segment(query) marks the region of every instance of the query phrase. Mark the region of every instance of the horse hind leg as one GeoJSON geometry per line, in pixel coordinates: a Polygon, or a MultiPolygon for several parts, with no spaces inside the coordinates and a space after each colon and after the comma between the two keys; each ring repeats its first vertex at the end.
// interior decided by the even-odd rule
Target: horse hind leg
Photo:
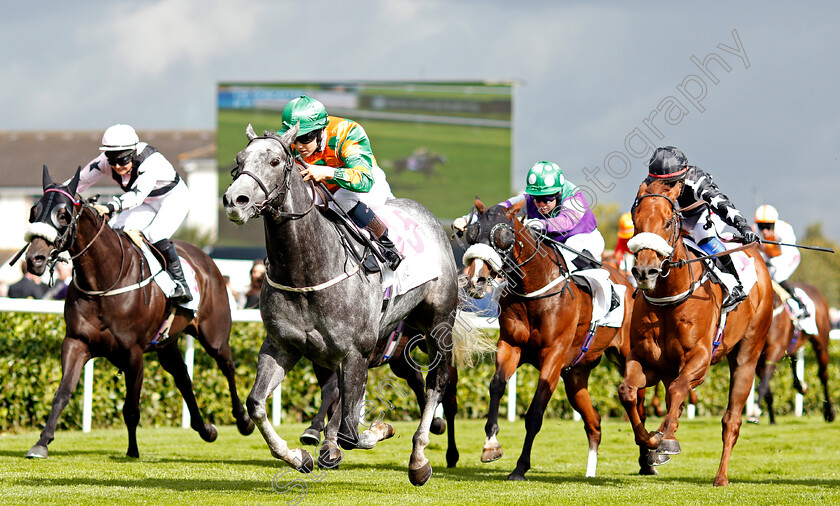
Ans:
{"type": "Polygon", "coordinates": [[[592,404],[588,389],[589,370],[583,371],[573,371],[563,378],[568,399],[573,409],[580,414],[584,422],[584,427],[589,443],[589,449],[585,477],[596,477],[598,447],[601,440],[601,420],[600,416],[592,404]]]}
{"type": "Polygon", "coordinates": [[[139,458],[139,451],[136,436],[136,429],[139,423],[140,415],[139,405],[144,369],[142,351],[139,347],[135,347],[129,352],[130,354],[126,364],[121,367],[124,372],[126,387],[126,397],[123,408],[123,416],[127,427],[129,444],[126,455],[131,458],[139,458]]]}
{"type": "Polygon", "coordinates": [[[459,460],[459,453],[457,449],[455,438],[455,418],[458,409],[457,396],[457,388],[458,374],[457,369],[453,366],[449,366],[449,380],[446,391],[444,392],[443,405],[444,416],[446,417],[448,433],[447,431],[448,444],[446,454],[447,468],[454,468],[459,460]]]}
{"type": "Polygon", "coordinates": [[[213,341],[218,341],[220,344],[216,346],[210,345],[211,341],[206,331],[202,327],[199,331],[198,338],[205,350],[216,362],[228,382],[229,392],[231,397],[232,409],[232,413],[237,424],[238,431],[243,435],[249,435],[254,432],[255,426],[253,422],[250,418],[238,395],[235,378],[235,365],[233,361],[229,340],[230,331],[227,332],[228,339],[223,337],[213,341]]]}
{"type": "Polygon", "coordinates": [[[48,445],[53,440],[59,417],[69,400],[79,381],[83,366],[91,357],[90,350],[85,343],[77,339],[65,338],[62,347],[62,377],[57,391],[53,400],[51,410],[44,428],[37,443],[26,453],[25,458],[48,458],[48,445]]]}
{"type": "Polygon", "coordinates": [[[198,407],[190,379],[184,362],[177,347],[173,345],[169,345],[157,351],[159,361],[161,365],[167,372],[173,376],[176,385],[181,393],[190,414],[191,426],[200,436],[205,442],[213,442],[217,437],[217,430],[213,425],[205,423],[198,407]]]}
{"type": "Polygon", "coordinates": [[[339,399],[338,382],[338,376],[335,372],[313,363],[313,368],[318,382],[321,388],[321,402],[319,410],[312,420],[309,427],[305,429],[300,438],[300,442],[305,445],[309,445],[318,446],[321,441],[321,433],[325,427],[327,417],[332,418],[337,403],[339,399]]]}

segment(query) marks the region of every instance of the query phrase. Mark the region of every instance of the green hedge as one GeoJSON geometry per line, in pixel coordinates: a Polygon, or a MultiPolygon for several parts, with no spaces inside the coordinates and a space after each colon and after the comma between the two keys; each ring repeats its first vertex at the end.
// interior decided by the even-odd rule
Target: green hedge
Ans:
{"type": "MultiPolygon", "coordinates": [[[[37,315],[2,313],[0,317],[0,377],[3,392],[0,398],[0,432],[43,427],[61,377],[60,353],[64,329],[63,317],[55,315],[37,315]]],[[[180,424],[182,399],[170,375],[158,365],[155,354],[147,354],[141,408],[141,426],[174,426],[180,424]]],[[[226,381],[213,360],[196,343],[194,385],[200,408],[208,421],[219,424],[233,423],[226,381]]],[[[122,374],[111,364],[101,358],[96,360],[92,423],[94,427],[123,426],[122,413],[125,390],[122,374]]],[[[310,362],[303,360],[287,377],[283,384],[283,416],[285,420],[306,421],[314,415],[320,402],[317,384],[310,362]]],[[[252,386],[259,349],[264,333],[262,324],[234,324],[231,340],[237,371],[237,387],[243,403],[252,386]]],[[[494,369],[491,356],[472,369],[460,371],[458,389],[459,417],[480,418],[486,416],[489,397],[488,386],[494,369]]],[[[386,420],[414,420],[419,414],[414,396],[403,381],[396,378],[387,366],[371,371],[367,390],[372,393],[383,380],[394,379],[408,395],[401,397],[399,392],[391,388],[382,388],[382,397],[395,404],[393,409],[373,394],[368,396],[373,408],[385,413],[386,420]]],[[[602,416],[623,416],[623,409],[618,401],[616,391],[621,379],[617,367],[605,358],[590,377],[590,395],[602,416]]],[[[727,402],[728,368],[724,363],[714,367],[706,381],[698,388],[699,400],[698,413],[719,415],[727,402]]],[[[791,413],[795,403],[789,364],[785,360],[773,380],[776,408],[780,414],[791,413]]],[[[805,399],[805,412],[820,414],[823,400],[812,349],[806,346],[806,379],[811,388],[805,399]]],[[[538,371],[526,365],[519,371],[517,409],[520,416],[527,410],[538,381],[538,371]]],[[[82,380],[61,416],[59,427],[63,429],[80,428],[82,416],[82,380]]],[[[562,390],[552,398],[545,416],[568,418],[573,414],[562,390]]],[[[840,385],[840,372],[836,360],[832,360],[829,373],[832,399],[837,401],[840,385]]],[[[840,354],[840,343],[831,342],[832,358],[840,354]]],[[[501,416],[505,413],[506,400],[503,399],[501,416]]]]}

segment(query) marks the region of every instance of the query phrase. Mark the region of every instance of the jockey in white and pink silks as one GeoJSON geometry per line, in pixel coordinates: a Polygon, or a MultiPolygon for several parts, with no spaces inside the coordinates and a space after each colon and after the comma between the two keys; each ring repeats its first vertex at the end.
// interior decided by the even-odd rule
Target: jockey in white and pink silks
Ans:
{"type": "MultiPolygon", "coordinates": [[[[786,303],[794,317],[805,318],[809,315],[806,307],[802,300],[798,297],[789,281],[790,277],[800,264],[801,255],[796,247],[761,243],[758,248],[766,264],[772,280],[787,292],[798,307],[786,303]]],[[[792,226],[779,219],[779,213],[772,205],[762,205],[755,212],[755,230],[763,239],[788,244],[796,244],[796,237],[792,226]]]]}
{"type": "MultiPolygon", "coordinates": [[[[564,248],[558,248],[563,256],[570,270],[595,267],[586,257],[600,261],[605,248],[605,242],[597,227],[595,216],[581,190],[565,178],[559,166],[555,163],[548,161],[542,161],[533,165],[527,175],[525,192],[500,203],[501,206],[508,208],[520,202],[525,201],[522,212],[524,225],[541,231],[551,239],[583,254],[584,258],[564,248]]],[[[468,224],[466,216],[453,221],[453,230],[465,230],[468,224]]]]}

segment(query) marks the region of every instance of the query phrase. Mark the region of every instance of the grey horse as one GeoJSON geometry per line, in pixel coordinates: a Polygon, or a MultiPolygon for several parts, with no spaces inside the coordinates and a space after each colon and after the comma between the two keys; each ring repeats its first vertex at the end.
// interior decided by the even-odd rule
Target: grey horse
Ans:
{"type": "Polygon", "coordinates": [[[458,302],[457,270],[447,236],[435,216],[419,203],[406,199],[391,200],[386,204],[402,210],[418,223],[426,242],[424,246],[435,252],[442,274],[383,305],[381,274],[366,275],[347,248],[336,224],[314,209],[313,194],[301,177],[290,147],[298,131],[296,126],[280,136],[268,131],[258,137],[250,124],[245,131],[250,143],[237,155],[233,181],[222,198],[228,219],[241,226],[251,219],[263,215],[268,263],[267,277],[261,292],[260,309],[267,334],[260,350],[255,383],[246,403],[248,411],[275,456],[305,474],[314,468],[310,454],[302,448],[291,449],[275,431],[266,415],[265,401],[302,356],[338,373],[341,403],[335,416],[331,418],[317,456],[321,468],[335,468],[343,457],[341,449],[369,449],[395,433],[390,424],[370,422],[370,428],[358,433],[368,370],[368,359],[378,340],[390,334],[402,320],[426,340],[430,359],[426,381],[426,403],[415,435],[409,465],[410,483],[423,486],[433,473],[425,452],[435,409],[450,379],[446,365],[452,363],[452,330],[458,302]]]}

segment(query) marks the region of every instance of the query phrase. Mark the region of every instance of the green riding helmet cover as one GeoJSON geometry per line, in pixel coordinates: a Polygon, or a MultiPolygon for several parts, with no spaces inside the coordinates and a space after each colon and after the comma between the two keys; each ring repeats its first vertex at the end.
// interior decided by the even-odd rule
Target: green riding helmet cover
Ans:
{"type": "Polygon", "coordinates": [[[527,175],[526,186],[526,193],[535,196],[539,196],[552,195],[561,192],[563,186],[565,182],[564,176],[559,166],[555,163],[548,161],[540,161],[532,166],[527,175]]]}
{"type": "Polygon", "coordinates": [[[328,115],[325,106],[317,100],[307,96],[303,95],[288,102],[284,108],[282,116],[282,127],[277,134],[282,134],[293,127],[295,124],[299,123],[299,128],[298,135],[302,135],[317,130],[325,128],[328,122],[328,115]]]}

